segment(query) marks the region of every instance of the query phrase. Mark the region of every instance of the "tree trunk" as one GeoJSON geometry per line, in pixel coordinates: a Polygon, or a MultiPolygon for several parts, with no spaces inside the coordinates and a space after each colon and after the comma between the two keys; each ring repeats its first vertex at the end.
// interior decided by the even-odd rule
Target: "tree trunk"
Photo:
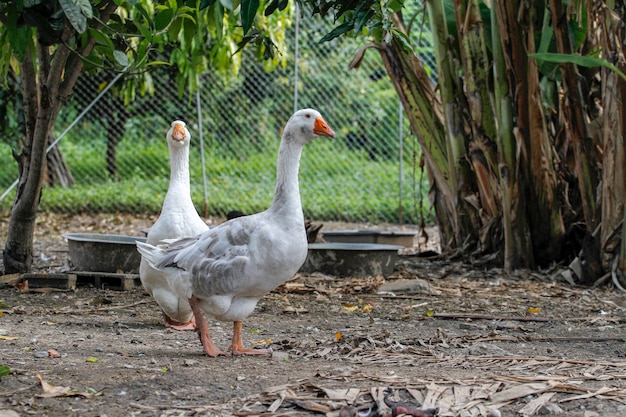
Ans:
{"type": "MultiPolygon", "coordinates": [[[[40,200],[45,170],[44,169],[45,154],[51,125],[58,112],[54,105],[58,92],[58,86],[64,66],[51,65],[48,49],[39,43],[37,54],[41,84],[38,84],[32,53],[28,51],[24,60],[20,65],[24,102],[25,122],[26,132],[23,152],[17,156],[19,171],[19,179],[15,203],[12,209],[6,245],[3,255],[5,274],[31,271],[33,256],[33,239],[37,208],[40,200]],[[58,85],[45,83],[49,75],[58,85]]],[[[66,47],[58,47],[56,59],[65,60],[70,52],[66,47]]]]}
{"type": "MultiPolygon", "coordinates": [[[[33,239],[38,205],[40,200],[45,171],[46,151],[49,133],[64,103],[70,95],[83,66],[82,57],[88,56],[96,43],[95,38],[90,38],[78,54],[70,54],[70,50],[65,45],[75,34],[71,26],[66,22],[61,44],[55,47],[36,44],[37,52],[27,50],[24,60],[19,63],[22,82],[25,122],[25,137],[22,152],[16,156],[19,172],[19,179],[15,201],[12,210],[3,257],[5,273],[22,273],[31,271],[33,256],[33,239]]],[[[117,6],[115,2],[105,0],[100,5],[100,24],[105,24],[117,6]]]]}

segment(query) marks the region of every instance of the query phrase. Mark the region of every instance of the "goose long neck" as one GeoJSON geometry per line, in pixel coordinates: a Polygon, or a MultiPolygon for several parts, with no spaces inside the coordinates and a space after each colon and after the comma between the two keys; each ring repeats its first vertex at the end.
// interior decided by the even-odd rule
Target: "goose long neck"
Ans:
{"type": "Polygon", "coordinates": [[[299,190],[299,183],[298,178],[299,166],[302,150],[302,145],[297,143],[291,138],[289,133],[285,132],[279,148],[277,166],[276,186],[274,198],[272,206],[272,210],[285,212],[290,214],[290,216],[302,217],[302,209],[299,190]]]}
{"type": "Polygon", "coordinates": [[[177,147],[169,146],[170,160],[170,181],[169,186],[165,200],[163,205],[172,204],[177,205],[186,200],[184,196],[188,199],[190,194],[189,152],[189,146],[177,147]]]}

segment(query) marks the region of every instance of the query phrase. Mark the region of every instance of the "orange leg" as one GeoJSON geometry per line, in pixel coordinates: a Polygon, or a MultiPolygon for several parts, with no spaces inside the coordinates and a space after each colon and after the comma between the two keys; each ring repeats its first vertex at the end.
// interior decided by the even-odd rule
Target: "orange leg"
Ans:
{"type": "Polygon", "coordinates": [[[177,330],[182,331],[189,330],[196,331],[196,325],[195,316],[192,316],[191,320],[185,323],[176,321],[167,316],[164,312],[163,314],[165,326],[174,329],[172,330],[177,330]]]}
{"type": "Polygon", "coordinates": [[[231,349],[233,355],[260,355],[269,354],[272,352],[266,349],[256,349],[244,348],[242,340],[242,321],[235,321],[234,324],[233,335],[231,349]]]}
{"type": "Polygon", "coordinates": [[[195,319],[198,334],[206,355],[213,357],[220,355],[228,355],[227,353],[220,350],[213,342],[210,336],[207,322],[202,315],[199,305],[199,300],[193,295],[189,300],[195,319]]]}

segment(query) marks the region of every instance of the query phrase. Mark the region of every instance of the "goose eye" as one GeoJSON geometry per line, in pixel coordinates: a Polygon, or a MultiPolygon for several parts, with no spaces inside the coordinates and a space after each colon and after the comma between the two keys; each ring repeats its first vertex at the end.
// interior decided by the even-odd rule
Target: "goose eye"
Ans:
{"type": "Polygon", "coordinates": [[[306,114],[305,116],[306,118],[310,118],[312,116],[310,114],[306,114]]]}

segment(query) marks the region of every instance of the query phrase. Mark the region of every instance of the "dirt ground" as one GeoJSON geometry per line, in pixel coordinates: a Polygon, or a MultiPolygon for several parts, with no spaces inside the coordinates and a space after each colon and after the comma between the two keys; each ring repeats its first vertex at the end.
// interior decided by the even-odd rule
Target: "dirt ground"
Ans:
{"type": "MultiPolygon", "coordinates": [[[[579,417],[626,416],[626,296],[612,288],[576,288],[558,280],[558,267],[544,273],[522,271],[511,274],[495,269],[484,270],[443,259],[418,257],[416,248],[402,251],[393,275],[352,278],[301,274],[263,299],[244,325],[245,343],[273,349],[272,356],[206,358],[195,332],[179,332],[163,327],[158,307],[141,288],[118,292],[80,284],[75,291],[33,289],[22,291],[11,285],[0,285],[0,416],[315,416],[392,416],[392,410],[383,403],[400,401],[417,408],[438,408],[438,416],[511,416],[558,415],[579,417]]],[[[40,216],[35,243],[35,271],[56,272],[69,270],[67,244],[60,234],[67,232],[103,232],[137,235],[155,219],[124,216],[44,216],[40,216]]],[[[232,324],[209,321],[216,344],[226,349],[232,334],[232,324]]],[[[8,221],[0,217],[0,244],[4,247],[8,221]]],[[[323,231],[343,226],[325,225],[323,231]]]]}

